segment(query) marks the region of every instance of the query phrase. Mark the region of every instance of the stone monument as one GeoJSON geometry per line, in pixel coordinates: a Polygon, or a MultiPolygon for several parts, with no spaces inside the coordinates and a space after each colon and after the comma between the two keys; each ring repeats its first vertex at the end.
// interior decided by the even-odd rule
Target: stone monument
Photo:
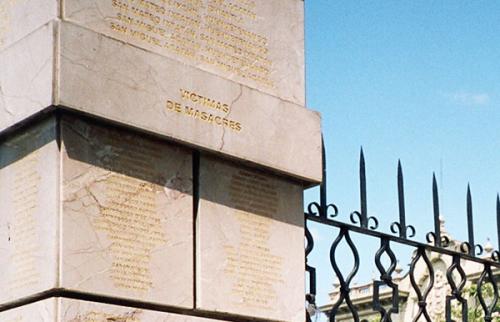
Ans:
{"type": "Polygon", "coordinates": [[[0,289],[0,321],[184,321],[188,322],[243,321],[304,321],[304,266],[303,189],[321,182],[321,134],[319,114],[305,107],[304,60],[304,2],[295,0],[0,0],[0,289]]]}

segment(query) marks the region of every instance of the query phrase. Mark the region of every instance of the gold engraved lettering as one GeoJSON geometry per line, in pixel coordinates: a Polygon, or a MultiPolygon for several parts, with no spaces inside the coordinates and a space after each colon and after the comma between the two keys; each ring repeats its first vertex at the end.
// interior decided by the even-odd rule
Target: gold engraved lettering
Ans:
{"type": "Polygon", "coordinates": [[[185,116],[221,127],[230,129],[236,132],[240,132],[242,129],[241,123],[227,117],[231,110],[231,106],[228,104],[208,97],[186,89],[180,89],[180,97],[182,101],[186,102],[186,104],[193,104],[200,108],[208,108],[214,111],[207,112],[173,100],[167,100],[165,104],[166,110],[172,112],[185,116]],[[222,116],[214,114],[212,114],[221,112],[225,114],[222,116]]]}
{"type": "Polygon", "coordinates": [[[104,165],[109,164],[113,170],[105,181],[105,201],[99,204],[100,216],[92,222],[98,231],[105,232],[111,244],[109,248],[113,259],[110,271],[110,277],[117,288],[146,292],[153,288],[153,282],[151,270],[151,260],[152,252],[167,242],[167,238],[163,229],[162,220],[157,208],[157,195],[163,192],[166,179],[154,169],[153,164],[160,162],[161,154],[161,149],[156,143],[143,140],[138,143],[137,138],[129,136],[122,136],[103,130],[95,129],[94,136],[103,143],[101,161],[104,165]]]}
{"type": "Polygon", "coordinates": [[[226,114],[230,112],[229,105],[201,95],[191,91],[183,89],[180,89],[181,95],[182,100],[187,100],[199,105],[220,111],[222,111],[226,114]]]}
{"type": "Polygon", "coordinates": [[[67,322],[98,322],[103,321],[126,322],[141,322],[141,319],[137,316],[142,312],[139,310],[133,310],[133,311],[118,315],[116,314],[111,314],[97,311],[93,311],[83,314],[79,314],[74,318],[67,322]]]}
{"type": "Polygon", "coordinates": [[[238,76],[269,88],[274,88],[274,83],[271,78],[272,70],[272,62],[269,58],[269,41],[267,37],[250,30],[247,26],[254,24],[257,18],[255,1],[245,0],[107,0],[111,2],[116,18],[108,24],[114,32],[126,35],[138,41],[182,57],[197,63],[203,63],[211,66],[218,70],[238,76]]]}
{"type": "Polygon", "coordinates": [[[226,260],[225,272],[234,277],[235,281],[231,291],[235,297],[242,299],[242,305],[267,310],[273,310],[272,304],[277,298],[277,289],[283,287],[284,282],[282,274],[283,266],[283,257],[274,254],[271,248],[270,241],[272,226],[272,219],[278,211],[278,194],[276,186],[268,178],[251,172],[241,170],[232,176],[229,193],[231,202],[236,210],[236,217],[239,224],[240,234],[240,241],[238,245],[224,245],[226,260]]]}
{"type": "Polygon", "coordinates": [[[40,275],[36,259],[40,251],[38,228],[36,216],[38,209],[38,195],[41,178],[37,170],[38,160],[39,159],[38,152],[34,152],[17,162],[14,166],[14,175],[13,196],[14,216],[12,222],[8,225],[9,235],[8,239],[13,248],[13,252],[10,258],[10,261],[14,268],[15,273],[9,285],[13,291],[27,288],[39,284],[40,275]]]}
{"type": "Polygon", "coordinates": [[[12,9],[15,5],[19,5],[24,0],[5,0],[0,2],[0,46],[2,46],[5,42],[5,35],[9,32],[11,27],[10,25],[12,17],[11,16],[12,9]]]}

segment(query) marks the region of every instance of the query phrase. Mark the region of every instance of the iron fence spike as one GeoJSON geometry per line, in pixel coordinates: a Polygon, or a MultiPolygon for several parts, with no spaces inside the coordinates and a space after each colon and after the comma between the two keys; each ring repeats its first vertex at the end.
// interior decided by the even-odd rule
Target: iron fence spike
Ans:
{"type": "Polygon", "coordinates": [[[498,249],[500,252],[500,194],[497,194],[496,205],[496,209],[497,227],[497,231],[498,245],[498,249]]]}
{"type": "Polygon", "coordinates": [[[406,232],[407,230],[406,226],[405,213],[405,209],[404,186],[404,180],[401,162],[402,161],[398,160],[398,173],[397,177],[398,185],[398,191],[399,213],[400,233],[400,237],[404,238],[408,237],[406,232]]]}
{"type": "Polygon", "coordinates": [[[363,149],[361,146],[360,157],[360,191],[361,213],[361,225],[363,228],[367,228],[368,226],[367,204],[366,177],[365,159],[363,149]]]}
{"type": "Polygon", "coordinates": [[[324,217],[325,219],[327,216],[327,179],[326,158],[326,150],[323,138],[323,135],[322,137],[322,181],[320,187],[320,216],[324,217]]]}
{"type": "Polygon", "coordinates": [[[468,184],[467,189],[467,221],[469,245],[470,245],[469,252],[470,255],[473,256],[475,255],[475,243],[474,239],[473,220],[472,198],[471,194],[470,185],[471,184],[468,184]]]}
{"type": "Polygon", "coordinates": [[[438,188],[435,173],[433,173],[433,182],[432,186],[433,196],[433,201],[434,223],[434,228],[435,232],[433,233],[435,234],[434,239],[435,245],[439,247],[441,246],[441,239],[440,222],[439,203],[439,199],[438,188]]]}

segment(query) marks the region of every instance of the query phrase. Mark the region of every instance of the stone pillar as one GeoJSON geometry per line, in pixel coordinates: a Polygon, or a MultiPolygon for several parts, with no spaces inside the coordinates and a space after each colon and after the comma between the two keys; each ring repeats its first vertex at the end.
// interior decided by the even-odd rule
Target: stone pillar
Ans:
{"type": "Polygon", "coordinates": [[[0,2],[0,206],[0,321],[200,321],[304,321],[304,271],[303,188],[321,182],[321,134],[319,114],[305,108],[304,73],[304,2],[300,0],[5,0],[0,2]]]}

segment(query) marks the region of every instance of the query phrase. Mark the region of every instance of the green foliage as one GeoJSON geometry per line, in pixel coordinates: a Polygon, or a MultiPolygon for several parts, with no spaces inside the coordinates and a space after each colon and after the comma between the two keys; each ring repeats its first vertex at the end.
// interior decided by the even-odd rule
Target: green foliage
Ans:
{"type": "MultiPolygon", "coordinates": [[[[484,312],[482,308],[478,299],[478,293],[476,285],[470,285],[464,289],[463,293],[463,297],[468,300],[468,322],[484,322],[484,312]]],[[[491,283],[484,284],[482,289],[483,293],[483,297],[486,299],[487,303],[492,299],[494,294],[493,287],[491,283]]],[[[461,307],[456,301],[452,308],[452,315],[453,319],[460,320],[461,316],[461,307]]],[[[497,303],[494,311],[493,318],[493,322],[500,322],[500,303],[497,303]]]]}

